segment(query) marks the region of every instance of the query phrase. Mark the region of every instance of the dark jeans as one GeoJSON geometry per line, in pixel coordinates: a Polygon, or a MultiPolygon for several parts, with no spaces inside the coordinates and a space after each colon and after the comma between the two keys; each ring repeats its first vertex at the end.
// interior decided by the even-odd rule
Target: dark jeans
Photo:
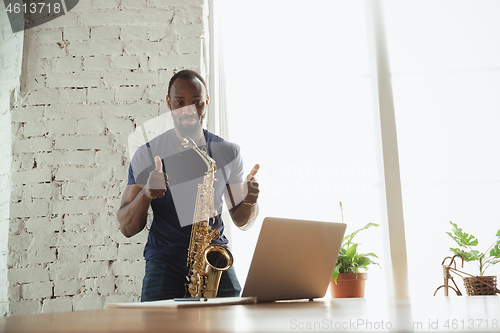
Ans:
{"type": "MultiPolygon", "coordinates": [[[[186,278],[188,271],[185,257],[176,255],[156,255],[149,258],[146,263],[145,274],[142,288],[141,301],[151,301],[185,297],[185,288],[186,278]]],[[[233,266],[229,270],[222,273],[217,295],[217,297],[239,297],[241,291],[241,287],[238,281],[233,266]]]]}

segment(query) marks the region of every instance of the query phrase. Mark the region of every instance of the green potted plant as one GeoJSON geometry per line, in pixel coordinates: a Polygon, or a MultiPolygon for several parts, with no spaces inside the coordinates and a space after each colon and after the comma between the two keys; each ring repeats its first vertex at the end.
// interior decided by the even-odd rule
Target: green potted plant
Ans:
{"type": "Polygon", "coordinates": [[[499,291],[496,287],[496,276],[485,276],[484,274],[487,268],[500,262],[500,228],[496,233],[496,239],[490,247],[482,253],[474,248],[478,245],[478,239],[474,236],[465,232],[450,220],[452,227],[452,231],[447,233],[459,246],[459,248],[449,248],[453,253],[462,257],[465,262],[477,262],[479,270],[479,276],[475,276],[463,277],[466,290],[468,295],[494,295],[499,291]]]}
{"type": "MultiPolygon", "coordinates": [[[[370,258],[372,257],[379,258],[373,253],[358,253],[358,249],[359,243],[354,243],[353,238],[361,231],[373,227],[377,227],[380,225],[373,223],[368,223],[363,227],[344,237],[339,253],[333,274],[330,284],[331,297],[333,298],[364,297],[364,287],[367,276],[367,272],[358,272],[361,270],[367,270],[369,265],[373,264],[381,266],[370,258]]],[[[340,203],[341,212],[343,222],[342,203],[340,203]]]]}

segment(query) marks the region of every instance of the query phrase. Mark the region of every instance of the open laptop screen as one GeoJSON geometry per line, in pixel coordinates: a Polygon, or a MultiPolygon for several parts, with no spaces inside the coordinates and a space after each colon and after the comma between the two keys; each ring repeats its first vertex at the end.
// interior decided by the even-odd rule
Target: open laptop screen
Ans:
{"type": "Polygon", "coordinates": [[[325,222],[268,217],[264,219],[246,281],[241,297],[257,297],[257,302],[279,300],[302,299],[310,299],[323,297],[326,293],[346,228],[344,223],[325,222]]]}

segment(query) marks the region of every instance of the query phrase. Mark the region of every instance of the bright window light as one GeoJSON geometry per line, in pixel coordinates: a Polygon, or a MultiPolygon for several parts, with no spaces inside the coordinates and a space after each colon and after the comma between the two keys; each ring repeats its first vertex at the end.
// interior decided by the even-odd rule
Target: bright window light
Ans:
{"type": "MultiPolygon", "coordinates": [[[[261,221],[266,216],[290,217],[340,222],[339,200],[343,203],[345,220],[349,233],[371,221],[383,226],[359,235],[360,250],[379,254],[382,268],[369,268],[366,297],[386,295],[390,261],[387,248],[383,169],[381,157],[379,113],[376,107],[373,81],[376,75],[370,64],[371,53],[364,1],[318,1],[217,1],[223,53],[228,139],[239,144],[248,170],[256,163],[262,164],[257,177],[261,185],[261,221]]],[[[410,297],[430,296],[442,282],[441,261],[450,254],[449,248],[455,245],[445,232],[450,230],[450,220],[478,238],[481,250],[486,250],[500,226],[500,66],[500,2],[496,1],[383,1],[383,12],[395,107],[408,263],[410,297]]],[[[249,232],[233,231],[233,251],[238,261],[235,266],[243,284],[259,230],[258,226],[249,232]]],[[[474,275],[479,274],[475,266],[466,263],[464,270],[474,275]]],[[[500,275],[500,264],[489,269],[488,275],[500,275]]],[[[465,292],[459,277],[458,285],[465,292]]]]}

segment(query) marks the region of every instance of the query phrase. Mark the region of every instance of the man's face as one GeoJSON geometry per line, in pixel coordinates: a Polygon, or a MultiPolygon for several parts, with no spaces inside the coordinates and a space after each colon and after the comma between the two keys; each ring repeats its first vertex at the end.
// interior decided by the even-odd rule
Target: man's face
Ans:
{"type": "Polygon", "coordinates": [[[179,78],[173,82],[170,92],[170,96],[167,96],[167,101],[168,107],[172,110],[172,114],[175,127],[182,136],[196,136],[200,132],[203,120],[205,116],[205,109],[209,99],[205,88],[202,82],[196,78],[187,80],[179,78]],[[186,107],[194,104],[195,107],[186,107]]]}

